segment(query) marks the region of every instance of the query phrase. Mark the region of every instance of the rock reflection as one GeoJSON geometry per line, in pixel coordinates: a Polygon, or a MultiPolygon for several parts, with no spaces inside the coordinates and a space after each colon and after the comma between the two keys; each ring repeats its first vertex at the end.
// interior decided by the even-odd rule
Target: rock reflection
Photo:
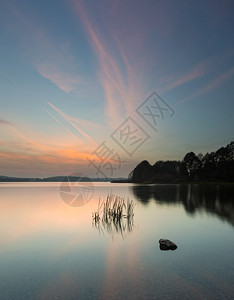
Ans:
{"type": "Polygon", "coordinates": [[[185,185],[177,184],[166,185],[135,185],[131,186],[133,193],[137,200],[138,200],[144,204],[148,204],[151,199],[162,205],[169,205],[178,203],[182,203],[185,209],[188,214],[193,214],[199,211],[204,211],[211,214],[218,216],[219,218],[228,222],[234,226],[234,201],[233,199],[234,189],[233,185],[223,185],[189,184],[185,185]]]}

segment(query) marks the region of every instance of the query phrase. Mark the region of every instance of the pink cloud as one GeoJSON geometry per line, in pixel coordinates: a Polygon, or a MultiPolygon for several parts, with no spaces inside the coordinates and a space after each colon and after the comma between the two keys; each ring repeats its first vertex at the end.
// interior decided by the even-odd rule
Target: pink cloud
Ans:
{"type": "MultiPolygon", "coordinates": [[[[80,142],[84,144],[88,141],[90,143],[89,148],[90,146],[92,147],[97,146],[96,142],[94,141],[92,137],[85,132],[85,131],[81,129],[81,127],[76,124],[79,123],[77,124],[82,124],[82,123],[87,125],[88,124],[94,128],[97,128],[97,124],[93,124],[92,122],[85,121],[81,119],[75,118],[73,118],[69,116],[59,109],[54,105],[49,102],[48,101],[48,105],[54,109],[60,116],[62,116],[65,121],[74,129],[78,132],[81,137],[85,139],[84,142],[80,139],[78,138],[80,142]]],[[[73,135],[74,135],[70,130],[68,131],[73,135]]]]}
{"type": "Polygon", "coordinates": [[[68,93],[76,89],[77,85],[82,83],[82,81],[80,77],[76,75],[77,76],[73,76],[67,72],[62,71],[58,66],[51,63],[48,63],[44,62],[42,63],[37,65],[37,70],[40,75],[48,79],[62,90],[68,93]]]}
{"type": "Polygon", "coordinates": [[[192,81],[201,77],[208,73],[207,72],[207,71],[203,64],[199,64],[196,66],[190,71],[189,72],[178,79],[177,79],[173,82],[167,86],[166,90],[170,90],[174,88],[182,85],[188,82],[192,81]]]}
{"type": "MultiPolygon", "coordinates": [[[[28,55],[27,57],[40,75],[47,79],[48,79],[60,89],[67,93],[74,91],[79,95],[85,93],[81,89],[81,85],[85,84],[83,77],[77,73],[78,66],[72,54],[68,40],[64,40],[59,42],[55,41],[50,35],[42,20],[37,16],[25,13],[21,7],[16,4],[8,3],[7,5],[16,21],[17,27],[12,28],[20,38],[21,45],[21,49],[24,49],[23,53],[28,55]]],[[[0,72],[13,83],[16,84],[6,73],[0,72]]],[[[88,84],[86,80],[85,85],[88,84]]]]}
{"type": "Polygon", "coordinates": [[[109,126],[116,127],[123,118],[130,114],[135,107],[136,100],[143,94],[140,77],[140,73],[133,69],[128,60],[128,56],[124,52],[121,43],[118,39],[114,29],[108,26],[108,29],[110,33],[110,37],[107,42],[101,34],[101,32],[96,23],[94,27],[94,25],[87,13],[85,7],[79,2],[72,1],[75,9],[79,17],[82,21],[90,39],[92,45],[97,55],[99,63],[99,71],[98,75],[105,94],[106,104],[105,112],[108,119],[109,126]]]}
{"type": "MultiPolygon", "coordinates": [[[[75,142],[69,145],[67,143],[61,144],[56,144],[54,138],[52,145],[42,142],[36,142],[31,138],[24,134],[14,125],[11,122],[1,119],[0,123],[2,130],[4,129],[3,133],[7,135],[4,141],[3,137],[0,142],[0,157],[1,171],[7,175],[11,175],[18,174],[18,176],[24,176],[33,172],[36,174],[41,173],[46,174],[59,174],[73,171],[80,166],[83,168],[87,168],[87,157],[94,159],[93,155],[91,153],[90,148],[78,146],[75,142]]],[[[37,141],[38,139],[37,134],[33,133],[33,137],[37,136],[37,141]]]]}
{"type": "Polygon", "coordinates": [[[183,103],[188,101],[194,98],[209,92],[214,89],[216,88],[222,84],[227,80],[233,76],[234,74],[234,67],[228,70],[229,71],[224,72],[211,81],[210,82],[210,83],[197,91],[190,96],[180,101],[179,103],[183,103]]]}
{"type": "Polygon", "coordinates": [[[32,146],[38,149],[42,148],[43,147],[40,143],[36,142],[35,141],[24,134],[12,123],[8,121],[2,120],[0,120],[0,124],[5,125],[6,125],[11,133],[12,134],[13,132],[13,137],[25,142],[27,146],[32,146]]]}
{"type": "Polygon", "coordinates": [[[198,63],[190,69],[182,73],[178,73],[164,77],[160,82],[162,92],[168,91],[192,81],[199,79],[212,73],[219,70],[223,65],[225,63],[234,55],[234,51],[228,51],[221,56],[219,55],[213,55],[198,63]]]}
{"type": "Polygon", "coordinates": [[[12,126],[14,125],[10,122],[2,119],[0,119],[0,125],[5,125],[12,126]]]}
{"type": "MultiPolygon", "coordinates": [[[[65,126],[65,129],[73,138],[78,140],[80,144],[81,143],[83,142],[74,134],[65,126]]],[[[51,118],[55,120],[57,124],[58,123],[60,125],[64,126],[64,124],[61,124],[63,123],[59,121],[53,114],[48,111],[46,111],[51,117],[51,118]]]]}

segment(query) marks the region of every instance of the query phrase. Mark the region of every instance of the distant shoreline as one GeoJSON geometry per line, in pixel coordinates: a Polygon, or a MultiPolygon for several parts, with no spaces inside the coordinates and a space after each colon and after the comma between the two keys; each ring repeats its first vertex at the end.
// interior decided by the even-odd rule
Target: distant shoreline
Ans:
{"type": "Polygon", "coordinates": [[[51,177],[45,178],[27,178],[0,176],[0,183],[5,183],[34,182],[66,182],[109,182],[114,184],[119,183],[141,184],[145,185],[156,184],[210,184],[218,185],[216,184],[234,185],[234,182],[220,181],[171,181],[165,182],[161,181],[154,182],[152,181],[134,182],[128,179],[117,179],[109,178],[105,179],[101,178],[76,177],[66,176],[51,177]]]}
{"type": "Polygon", "coordinates": [[[114,180],[123,180],[123,178],[115,178],[117,179],[111,178],[96,178],[69,176],[58,176],[43,178],[24,178],[16,177],[0,176],[0,183],[15,182],[110,182],[114,180]]]}

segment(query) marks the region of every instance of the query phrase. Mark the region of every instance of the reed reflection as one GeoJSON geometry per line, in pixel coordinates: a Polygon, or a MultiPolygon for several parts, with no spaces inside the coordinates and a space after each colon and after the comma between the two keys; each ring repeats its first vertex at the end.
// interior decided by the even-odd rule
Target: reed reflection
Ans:
{"type": "Polygon", "coordinates": [[[166,185],[135,185],[131,186],[132,191],[137,200],[144,204],[148,204],[152,198],[157,204],[164,205],[172,205],[177,203],[179,204],[183,204],[185,210],[189,215],[194,214],[198,211],[204,211],[204,212],[218,216],[220,219],[228,222],[234,226],[234,203],[233,199],[234,189],[233,185],[217,185],[195,184],[179,185],[173,184],[169,185],[165,184],[166,185]]]}
{"type": "Polygon", "coordinates": [[[134,209],[135,205],[132,200],[125,201],[125,199],[121,197],[116,196],[112,194],[108,194],[106,200],[101,203],[99,198],[98,208],[97,211],[93,212],[92,218],[93,222],[92,224],[94,228],[96,228],[99,232],[104,234],[106,232],[113,235],[116,234],[121,234],[122,237],[125,237],[127,234],[132,232],[134,227],[134,209]]]}

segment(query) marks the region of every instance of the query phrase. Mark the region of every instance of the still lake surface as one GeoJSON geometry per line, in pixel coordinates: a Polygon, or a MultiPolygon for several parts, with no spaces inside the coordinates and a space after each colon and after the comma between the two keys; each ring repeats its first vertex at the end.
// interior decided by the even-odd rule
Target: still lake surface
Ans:
{"type": "Polygon", "coordinates": [[[0,183],[0,299],[202,299],[234,299],[234,190],[232,185],[142,185],[98,183],[84,187],[80,184],[40,183],[0,183]],[[119,196],[132,199],[135,203],[133,224],[123,224],[122,229],[105,225],[95,226],[92,222],[92,213],[97,209],[99,198],[103,201],[109,192],[119,196]],[[160,251],[158,241],[162,238],[170,239],[179,246],[175,251],[160,251]]]}

